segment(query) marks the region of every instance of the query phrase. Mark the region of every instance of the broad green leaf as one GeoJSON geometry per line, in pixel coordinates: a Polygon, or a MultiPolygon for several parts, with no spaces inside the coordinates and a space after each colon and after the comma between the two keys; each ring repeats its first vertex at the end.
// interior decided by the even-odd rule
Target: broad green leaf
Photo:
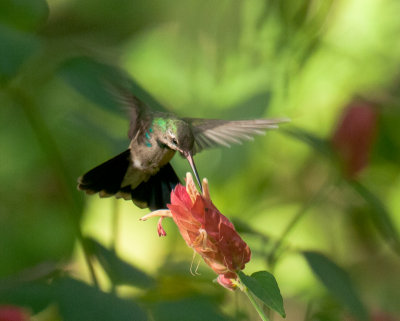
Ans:
{"type": "Polygon", "coordinates": [[[23,30],[35,30],[42,24],[46,21],[48,16],[49,10],[46,0],[0,0],[0,23],[4,24],[16,29],[23,30]]]}
{"type": "Polygon", "coordinates": [[[15,76],[22,64],[40,48],[40,42],[38,38],[31,34],[25,33],[0,25],[0,83],[6,81],[15,76]]]}
{"type": "Polygon", "coordinates": [[[215,304],[209,300],[202,298],[195,297],[193,298],[187,298],[182,300],[176,301],[165,301],[160,303],[156,305],[152,309],[152,314],[154,318],[154,321],[175,321],[179,320],[192,321],[201,321],[205,320],[220,321],[225,321],[232,320],[227,316],[223,315],[217,308],[215,304]]]}
{"type": "Polygon", "coordinates": [[[373,223],[379,232],[382,236],[394,249],[400,255],[400,239],[399,235],[389,214],[381,200],[364,186],[356,181],[348,182],[352,188],[366,201],[370,208],[368,212],[373,223]]]}
{"type": "Polygon", "coordinates": [[[152,278],[142,271],[130,264],[124,261],[117,256],[115,252],[106,248],[96,241],[92,239],[87,239],[86,241],[89,246],[91,253],[96,257],[103,268],[109,277],[113,284],[118,285],[131,285],[143,288],[147,288],[152,286],[156,283],[152,278]]]}
{"type": "Polygon", "coordinates": [[[0,300],[1,304],[9,304],[18,306],[27,307],[35,313],[37,313],[43,310],[53,302],[54,302],[54,289],[51,285],[45,284],[41,282],[34,282],[25,284],[15,283],[11,288],[9,283],[6,287],[0,284],[0,300]]]}
{"type": "Polygon", "coordinates": [[[279,313],[282,317],[286,316],[283,304],[283,300],[277,283],[273,275],[266,271],[261,271],[253,273],[251,276],[246,276],[243,272],[239,272],[239,277],[242,283],[256,296],[267,306],[272,309],[279,313]]]}
{"type": "Polygon", "coordinates": [[[108,110],[122,114],[123,109],[112,91],[112,86],[126,89],[130,91],[141,100],[148,104],[154,110],[166,110],[154,98],[135,81],[131,79],[119,69],[113,66],[98,62],[91,58],[87,57],[75,57],[65,62],[60,68],[59,73],[63,79],[85,97],[96,104],[108,110]]]}
{"type": "Polygon", "coordinates": [[[89,285],[71,278],[66,278],[58,281],[55,285],[57,292],[56,298],[59,307],[60,313],[64,321],[86,321],[90,320],[103,321],[117,320],[120,321],[144,321],[148,319],[145,313],[137,304],[132,301],[119,298],[109,293],[104,293],[89,285]]]}
{"type": "Polygon", "coordinates": [[[147,317],[143,310],[134,302],[125,300],[117,297],[112,294],[105,293],[83,282],[67,277],[68,278],[58,279],[51,282],[36,282],[20,284],[16,284],[12,287],[4,287],[0,288],[0,302],[3,304],[12,304],[29,308],[36,314],[50,305],[56,303],[59,309],[64,321],[85,321],[89,320],[104,321],[115,320],[122,321],[141,320],[146,321],[147,317]]]}
{"type": "Polygon", "coordinates": [[[305,251],[303,254],[312,270],[317,277],[324,285],[331,294],[359,320],[369,320],[368,313],[353,287],[351,280],[346,271],[341,268],[325,256],[319,253],[310,251],[305,251]]]}

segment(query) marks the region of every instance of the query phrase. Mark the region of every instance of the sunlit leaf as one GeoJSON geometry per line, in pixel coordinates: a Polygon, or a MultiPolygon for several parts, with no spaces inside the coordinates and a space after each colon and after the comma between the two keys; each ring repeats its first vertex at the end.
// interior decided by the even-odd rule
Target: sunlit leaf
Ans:
{"type": "Polygon", "coordinates": [[[131,300],[120,299],[112,294],[102,292],[91,286],[79,281],[70,278],[66,278],[57,282],[56,286],[57,292],[57,300],[61,315],[64,321],[85,321],[89,320],[104,321],[116,320],[121,321],[134,321],[148,320],[144,311],[135,303],[131,300]]]}
{"type": "Polygon", "coordinates": [[[220,312],[212,302],[202,298],[194,297],[196,298],[189,298],[177,301],[165,301],[154,306],[152,310],[152,314],[155,321],[178,321],[176,320],[195,321],[211,320],[216,321],[227,321],[231,319],[220,312]]]}
{"type": "Polygon", "coordinates": [[[274,276],[270,273],[266,271],[260,271],[254,273],[250,276],[245,275],[243,272],[239,272],[239,276],[242,283],[256,296],[267,306],[272,309],[279,313],[282,317],[286,316],[283,304],[283,300],[277,283],[274,276]]]}
{"type": "Polygon", "coordinates": [[[88,244],[92,254],[96,257],[103,268],[109,277],[113,284],[118,285],[131,285],[143,288],[147,288],[154,285],[154,281],[152,278],[142,271],[118,257],[114,251],[106,248],[96,241],[92,239],[87,239],[86,241],[88,244]]]}
{"type": "Polygon", "coordinates": [[[398,233],[393,222],[389,213],[384,205],[381,200],[364,186],[360,183],[356,181],[351,181],[350,184],[359,195],[366,201],[370,208],[370,211],[366,212],[371,215],[370,216],[373,223],[379,232],[382,236],[395,250],[400,255],[400,238],[398,233]]]}
{"type": "Polygon", "coordinates": [[[324,285],[331,294],[344,306],[359,320],[369,320],[368,313],[353,287],[351,280],[346,271],[341,268],[325,256],[319,253],[310,251],[305,251],[303,254],[312,270],[317,277],[324,285]]]}
{"type": "Polygon", "coordinates": [[[140,99],[149,105],[155,110],[166,110],[155,99],[134,80],[130,78],[117,67],[105,64],[88,57],[76,57],[65,62],[61,67],[59,72],[63,79],[64,79],[82,95],[91,101],[106,109],[123,115],[124,110],[116,98],[116,94],[113,90],[113,87],[127,89],[140,99]]]}
{"type": "Polygon", "coordinates": [[[46,0],[0,0],[0,23],[5,24],[11,27],[22,30],[34,30],[43,23],[45,22],[48,16],[49,10],[46,0]]]}
{"type": "Polygon", "coordinates": [[[40,47],[40,42],[38,38],[33,35],[25,33],[0,25],[0,82],[3,82],[13,77],[18,71],[23,63],[37,51],[40,47]]]}

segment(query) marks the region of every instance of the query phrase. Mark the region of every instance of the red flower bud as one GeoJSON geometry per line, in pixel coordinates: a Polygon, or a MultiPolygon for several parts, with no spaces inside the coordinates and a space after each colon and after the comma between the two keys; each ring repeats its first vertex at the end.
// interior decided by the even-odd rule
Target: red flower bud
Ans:
{"type": "Polygon", "coordinates": [[[230,290],[234,290],[237,288],[237,284],[235,281],[237,278],[236,272],[231,275],[227,274],[220,274],[217,279],[217,282],[224,287],[230,290]]]}
{"type": "Polygon", "coordinates": [[[204,260],[219,276],[217,280],[222,286],[232,289],[236,288],[233,281],[237,279],[237,271],[244,269],[246,263],[250,260],[251,252],[249,247],[241,238],[230,221],[223,215],[218,210],[212,202],[210,198],[207,179],[203,179],[203,195],[200,195],[196,188],[190,173],[186,175],[186,188],[179,183],[171,193],[171,204],[168,205],[169,210],[162,210],[153,212],[143,217],[142,221],[154,216],[161,216],[158,225],[158,232],[159,236],[165,236],[166,234],[160,223],[164,217],[171,217],[178,227],[181,234],[187,245],[195,250],[204,260]]]}
{"type": "Polygon", "coordinates": [[[354,178],[366,167],[376,132],[377,126],[377,115],[373,106],[367,102],[359,101],[349,105],[344,111],[341,119],[333,135],[332,142],[334,148],[338,154],[344,173],[347,178],[354,178]]]}
{"type": "Polygon", "coordinates": [[[19,307],[14,306],[4,305],[5,306],[0,306],[0,321],[29,321],[30,319],[28,313],[23,309],[19,307]]]}

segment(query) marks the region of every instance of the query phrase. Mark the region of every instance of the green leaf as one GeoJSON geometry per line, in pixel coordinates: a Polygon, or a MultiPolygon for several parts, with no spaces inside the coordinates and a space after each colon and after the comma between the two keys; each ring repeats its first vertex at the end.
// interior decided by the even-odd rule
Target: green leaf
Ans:
{"type": "Polygon", "coordinates": [[[91,58],[87,57],[75,57],[65,62],[60,68],[59,73],[63,79],[85,97],[96,104],[110,111],[120,113],[122,110],[121,105],[116,99],[111,86],[118,88],[123,88],[130,91],[141,100],[149,105],[154,110],[165,111],[165,108],[159,103],[145,90],[135,81],[131,79],[119,69],[113,66],[98,62],[91,58]]]}
{"type": "Polygon", "coordinates": [[[217,308],[214,302],[212,302],[204,298],[195,297],[193,298],[187,298],[182,300],[176,301],[164,301],[156,305],[152,309],[152,314],[155,321],[175,321],[179,320],[192,321],[201,321],[205,320],[220,321],[226,321],[231,319],[221,313],[217,308]]]}
{"type": "Polygon", "coordinates": [[[116,285],[129,285],[136,286],[142,288],[148,288],[154,286],[155,282],[153,278],[152,278],[142,271],[130,264],[124,261],[118,257],[114,251],[106,248],[96,241],[92,239],[86,239],[86,241],[92,254],[96,257],[103,268],[109,277],[112,283],[116,285]]]}
{"type": "Polygon", "coordinates": [[[46,21],[48,16],[49,10],[46,0],[0,0],[0,23],[21,30],[35,30],[42,24],[46,21]]]}
{"type": "Polygon", "coordinates": [[[310,251],[305,251],[303,254],[312,270],[319,280],[322,282],[329,292],[359,320],[369,320],[368,313],[353,287],[351,280],[346,271],[341,268],[325,256],[319,253],[310,251]]]}
{"type": "Polygon", "coordinates": [[[39,282],[32,282],[20,284],[14,284],[14,286],[0,287],[0,302],[4,304],[13,304],[30,308],[35,313],[42,311],[51,304],[57,303],[62,317],[64,321],[85,321],[89,320],[104,321],[115,320],[122,321],[141,320],[146,321],[147,317],[145,313],[135,302],[126,300],[119,298],[112,294],[103,292],[83,282],[68,277],[60,279],[57,279],[52,282],[45,281],[39,282]]]}
{"type": "Polygon", "coordinates": [[[61,316],[62,316],[64,321],[85,321],[89,320],[104,321],[116,320],[121,321],[142,321],[149,320],[143,310],[134,302],[118,298],[112,294],[102,292],[97,289],[77,280],[70,278],[66,278],[57,282],[56,286],[57,292],[57,300],[61,316]]]}
{"type": "Polygon", "coordinates": [[[302,129],[294,127],[287,129],[288,128],[283,128],[280,130],[292,137],[305,143],[322,155],[331,158],[333,158],[332,151],[331,147],[327,141],[303,129],[302,129]]]}
{"type": "Polygon", "coordinates": [[[272,309],[279,313],[282,317],[286,316],[283,304],[283,300],[277,283],[275,277],[270,273],[266,271],[260,271],[254,273],[250,276],[245,275],[243,272],[239,272],[239,277],[242,283],[256,296],[267,306],[272,309]]]}
{"type": "Polygon", "coordinates": [[[369,210],[368,213],[374,225],[382,236],[392,247],[400,255],[400,238],[398,233],[392,220],[390,215],[382,202],[378,197],[357,181],[348,182],[352,188],[366,201],[370,208],[370,212],[369,210]]]}
{"type": "Polygon", "coordinates": [[[38,38],[33,35],[25,33],[0,25],[0,82],[4,82],[12,78],[19,70],[22,64],[40,48],[40,42],[38,38]]]}
{"type": "Polygon", "coordinates": [[[54,290],[52,286],[38,282],[33,282],[24,284],[15,283],[12,287],[7,286],[3,288],[0,284],[0,302],[3,304],[9,304],[19,306],[28,307],[35,313],[42,311],[54,301],[54,290]]]}

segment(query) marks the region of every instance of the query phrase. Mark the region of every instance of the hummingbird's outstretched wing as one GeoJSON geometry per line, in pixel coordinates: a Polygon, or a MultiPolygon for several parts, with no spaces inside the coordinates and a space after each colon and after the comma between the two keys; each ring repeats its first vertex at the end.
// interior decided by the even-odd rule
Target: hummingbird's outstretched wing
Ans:
{"type": "Polygon", "coordinates": [[[137,134],[143,133],[143,130],[147,128],[152,119],[152,112],[148,105],[142,101],[136,96],[126,88],[109,85],[109,87],[113,94],[115,99],[123,106],[127,109],[130,119],[130,123],[128,133],[128,137],[131,139],[137,138],[137,134]]]}
{"type": "Polygon", "coordinates": [[[231,121],[215,119],[183,118],[191,125],[195,140],[193,154],[197,153],[204,149],[219,146],[225,146],[229,147],[231,144],[236,143],[241,144],[242,141],[247,140],[252,140],[254,135],[261,135],[265,133],[265,130],[278,128],[278,124],[289,121],[287,118],[269,119],[240,120],[236,121],[231,121]]]}

